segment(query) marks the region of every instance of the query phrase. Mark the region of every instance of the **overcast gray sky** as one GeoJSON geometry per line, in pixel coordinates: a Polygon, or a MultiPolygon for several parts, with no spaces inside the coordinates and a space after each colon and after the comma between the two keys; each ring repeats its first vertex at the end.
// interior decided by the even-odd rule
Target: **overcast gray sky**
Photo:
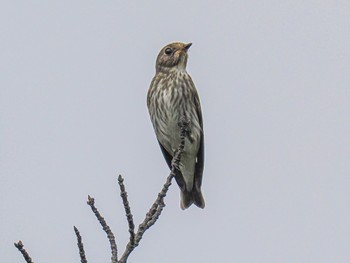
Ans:
{"type": "Polygon", "coordinates": [[[116,179],[119,172],[124,176],[136,222],[140,222],[164,183],[168,170],[155,138],[146,107],[146,95],[154,70],[155,59],[161,47],[172,41],[193,42],[187,67],[200,93],[203,111],[206,141],[206,160],[203,189],[207,207],[203,210],[193,207],[185,211],[179,209],[179,191],[176,185],[172,186],[166,200],[167,205],[159,221],[146,235],[128,262],[242,262],[249,263],[350,262],[350,42],[350,2],[345,0],[281,1],[90,1],[3,1],[0,10],[0,119],[0,254],[1,262],[25,262],[13,246],[13,241],[22,240],[36,263],[78,262],[79,258],[73,228],[74,224],[81,230],[89,262],[110,262],[109,245],[104,233],[86,204],[88,193],[96,198],[96,204],[114,230],[121,252],[126,244],[128,233],[116,179]]]}

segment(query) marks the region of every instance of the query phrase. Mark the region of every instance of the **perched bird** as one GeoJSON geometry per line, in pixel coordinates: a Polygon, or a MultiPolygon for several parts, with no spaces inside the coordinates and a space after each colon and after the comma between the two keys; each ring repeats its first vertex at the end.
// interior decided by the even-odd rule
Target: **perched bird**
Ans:
{"type": "Polygon", "coordinates": [[[179,123],[181,118],[185,117],[189,122],[189,126],[185,139],[185,145],[179,166],[176,172],[175,179],[181,190],[181,198],[180,205],[183,210],[194,204],[203,209],[205,205],[201,190],[202,177],[204,164],[204,142],[203,123],[200,102],[198,94],[194,84],[186,69],[188,57],[188,51],[193,43],[186,44],[177,42],[169,44],[162,48],[158,55],[156,62],[156,73],[150,85],[147,97],[147,104],[150,116],[161,150],[170,169],[171,169],[172,160],[180,143],[180,128],[179,123]]]}

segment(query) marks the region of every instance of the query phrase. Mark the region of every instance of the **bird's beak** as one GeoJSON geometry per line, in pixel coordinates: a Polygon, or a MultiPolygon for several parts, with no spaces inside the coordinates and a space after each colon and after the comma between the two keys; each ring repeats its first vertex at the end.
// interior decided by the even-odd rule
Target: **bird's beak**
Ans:
{"type": "Polygon", "coordinates": [[[187,53],[188,49],[192,46],[192,43],[187,43],[189,44],[185,44],[184,49],[187,53]]]}

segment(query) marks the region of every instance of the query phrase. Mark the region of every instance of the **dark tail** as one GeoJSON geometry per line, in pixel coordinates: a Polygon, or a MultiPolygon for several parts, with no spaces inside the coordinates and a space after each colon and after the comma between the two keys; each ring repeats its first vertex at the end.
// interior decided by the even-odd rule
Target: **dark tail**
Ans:
{"type": "Polygon", "coordinates": [[[202,193],[200,189],[196,189],[196,187],[194,187],[194,189],[192,191],[193,200],[195,205],[198,207],[203,209],[205,207],[205,203],[202,193]]]}
{"type": "Polygon", "coordinates": [[[182,210],[184,210],[191,206],[193,203],[198,207],[203,209],[205,206],[205,202],[202,194],[200,188],[199,190],[194,188],[191,193],[186,190],[182,190],[181,193],[181,197],[180,206],[182,210]]]}
{"type": "Polygon", "coordinates": [[[182,210],[184,210],[186,209],[193,204],[194,200],[193,197],[192,192],[188,192],[185,188],[184,190],[181,190],[181,195],[180,206],[182,210]]]}

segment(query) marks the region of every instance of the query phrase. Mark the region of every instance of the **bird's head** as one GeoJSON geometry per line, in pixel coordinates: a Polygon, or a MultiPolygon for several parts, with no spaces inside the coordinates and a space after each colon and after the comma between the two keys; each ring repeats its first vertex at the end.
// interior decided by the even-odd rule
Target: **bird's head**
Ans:
{"type": "Polygon", "coordinates": [[[192,43],[185,44],[180,42],[177,42],[169,44],[162,48],[158,55],[156,63],[156,71],[159,72],[163,72],[161,71],[167,72],[171,70],[173,68],[179,70],[185,70],[187,62],[188,56],[187,52],[190,47],[191,47],[192,43]]]}

